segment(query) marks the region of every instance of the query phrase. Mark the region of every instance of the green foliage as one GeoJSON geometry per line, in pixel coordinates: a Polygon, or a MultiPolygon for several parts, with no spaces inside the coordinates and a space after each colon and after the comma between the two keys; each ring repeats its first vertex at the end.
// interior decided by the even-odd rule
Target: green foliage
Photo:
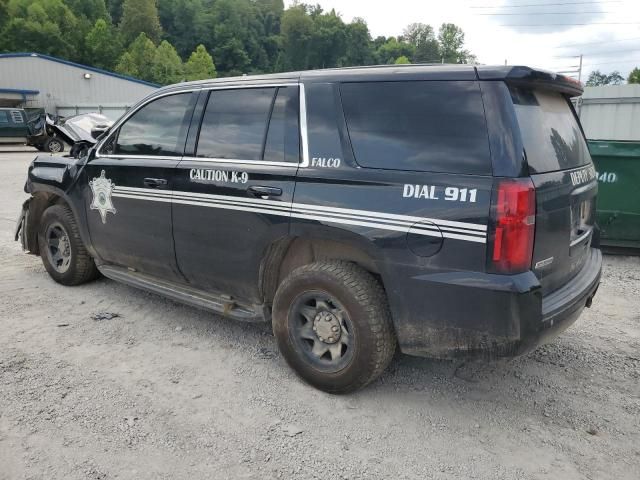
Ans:
{"type": "Polygon", "coordinates": [[[443,23],[440,28],[438,35],[438,41],[440,46],[439,53],[441,60],[445,63],[454,63],[456,64],[471,63],[475,62],[475,56],[471,55],[469,51],[464,49],[464,33],[460,27],[450,23],[443,23]]]}
{"type": "Polygon", "coordinates": [[[149,81],[153,81],[154,77],[153,69],[156,57],[156,48],[152,41],[143,33],[140,33],[138,37],[133,41],[125,53],[121,57],[116,67],[116,71],[123,74],[143,79],[149,81]]]}
{"type": "Polygon", "coordinates": [[[304,5],[294,5],[285,11],[282,17],[281,24],[282,48],[282,55],[280,69],[285,70],[302,70],[309,67],[309,51],[312,39],[314,26],[313,21],[308,14],[304,5]]]}
{"type": "Polygon", "coordinates": [[[609,74],[602,73],[598,70],[595,70],[590,73],[585,86],[593,86],[614,85],[618,85],[624,83],[624,78],[618,71],[614,71],[609,74]]]}
{"type": "Polygon", "coordinates": [[[412,59],[415,49],[412,45],[404,41],[400,41],[394,37],[390,37],[376,51],[377,60],[379,64],[393,64],[397,58],[404,56],[412,59]]]}
{"type": "Polygon", "coordinates": [[[165,40],[160,43],[155,52],[152,69],[152,75],[153,81],[162,84],[170,84],[179,82],[183,80],[184,72],[182,61],[176,50],[170,43],[165,40]]]}
{"type": "Polygon", "coordinates": [[[66,5],[60,0],[10,0],[6,7],[8,20],[2,31],[0,38],[1,49],[5,51],[31,51],[65,57],[76,61],[79,57],[78,44],[82,42],[78,40],[78,19],[66,5]]]}
{"type": "Polygon", "coordinates": [[[217,74],[215,65],[212,56],[207,51],[205,47],[201,43],[191,55],[184,66],[185,79],[188,81],[201,80],[215,78],[217,74]]]}
{"type": "Polygon", "coordinates": [[[454,24],[442,24],[436,37],[433,27],[422,23],[413,23],[405,29],[402,36],[372,38],[365,20],[359,17],[346,24],[336,10],[325,11],[319,6],[295,2],[285,10],[283,0],[0,0],[0,51],[31,51],[45,53],[138,77],[146,80],[169,83],[186,78],[193,79],[256,73],[404,62],[418,63],[445,62],[461,63],[472,62],[476,59],[465,48],[463,31],[454,24]]]}
{"type": "Polygon", "coordinates": [[[94,26],[88,33],[85,38],[85,44],[86,54],[92,65],[101,68],[111,70],[115,67],[117,62],[123,51],[122,41],[119,33],[115,27],[110,23],[101,18],[96,21],[94,26]]]}
{"type": "Polygon", "coordinates": [[[413,60],[416,63],[437,63],[441,61],[440,52],[440,46],[434,32],[433,28],[429,25],[418,23],[412,23],[407,27],[403,33],[403,39],[414,47],[413,60]]]}
{"type": "Polygon", "coordinates": [[[400,56],[395,60],[394,64],[409,64],[411,63],[409,59],[405,56],[400,56]]]}
{"type": "Polygon", "coordinates": [[[125,41],[129,42],[133,40],[141,33],[145,33],[148,38],[155,42],[159,41],[162,33],[162,29],[160,23],[156,4],[156,0],[124,0],[122,8],[122,17],[119,26],[125,41]]]}
{"type": "Polygon", "coordinates": [[[636,67],[630,72],[627,81],[630,84],[640,84],[640,68],[636,67]]]}

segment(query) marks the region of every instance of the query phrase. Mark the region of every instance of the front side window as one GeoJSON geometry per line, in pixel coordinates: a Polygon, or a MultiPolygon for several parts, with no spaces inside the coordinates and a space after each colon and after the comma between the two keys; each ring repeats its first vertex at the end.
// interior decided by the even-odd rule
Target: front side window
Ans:
{"type": "Polygon", "coordinates": [[[144,106],[130,117],[119,129],[113,153],[123,155],[172,156],[178,156],[183,154],[186,131],[188,127],[188,118],[187,114],[191,112],[190,106],[192,97],[192,93],[183,93],[160,98],[144,106]]]}
{"type": "Polygon", "coordinates": [[[341,85],[341,96],[349,134],[357,163],[364,167],[386,169],[487,175],[491,174],[491,161],[484,109],[478,83],[473,81],[399,81],[391,82],[345,83],[341,85]]]}
{"type": "Polygon", "coordinates": [[[9,123],[9,120],[8,115],[6,111],[0,111],[0,123],[9,123]]]}

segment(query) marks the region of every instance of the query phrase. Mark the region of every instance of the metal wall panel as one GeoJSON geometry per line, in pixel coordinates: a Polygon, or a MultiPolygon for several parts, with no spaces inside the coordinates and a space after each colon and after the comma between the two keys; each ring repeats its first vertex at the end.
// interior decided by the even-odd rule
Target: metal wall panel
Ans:
{"type": "Polygon", "coordinates": [[[97,112],[101,106],[107,116],[113,117],[116,111],[120,114],[156,89],[152,86],[98,72],[73,65],[62,63],[37,56],[9,57],[0,58],[0,88],[8,88],[38,90],[40,94],[28,97],[24,106],[44,108],[49,113],[57,114],[59,108],[65,111],[78,106],[84,111],[86,106],[95,107],[97,112]],[[89,79],[84,78],[85,73],[90,75],[89,79]]]}
{"type": "Polygon", "coordinates": [[[583,95],[578,102],[578,110],[587,138],[593,140],[607,140],[640,141],[640,85],[612,85],[597,87],[586,87],[583,95]]]}

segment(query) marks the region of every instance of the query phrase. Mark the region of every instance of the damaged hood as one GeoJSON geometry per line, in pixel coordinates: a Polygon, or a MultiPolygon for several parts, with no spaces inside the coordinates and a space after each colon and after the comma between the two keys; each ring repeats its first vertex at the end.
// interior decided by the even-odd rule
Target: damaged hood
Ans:
{"type": "Polygon", "coordinates": [[[98,126],[106,126],[110,127],[114,122],[110,120],[104,115],[96,113],[86,113],[67,118],[61,121],[51,124],[51,127],[57,130],[72,141],[73,143],[84,141],[95,145],[96,141],[91,135],[92,129],[98,126]]]}

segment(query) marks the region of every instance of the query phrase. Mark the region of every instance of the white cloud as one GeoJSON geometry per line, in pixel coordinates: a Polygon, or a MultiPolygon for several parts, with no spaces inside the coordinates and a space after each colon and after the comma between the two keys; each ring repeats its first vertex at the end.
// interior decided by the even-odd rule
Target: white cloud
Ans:
{"type": "MultiPolygon", "coordinates": [[[[326,10],[335,9],[346,22],[357,16],[365,19],[373,37],[380,35],[400,35],[405,26],[413,22],[428,23],[436,29],[443,22],[455,23],[463,29],[466,35],[466,45],[484,64],[517,64],[554,70],[569,70],[578,64],[578,60],[567,56],[583,54],[583,82],[591,70],[598,69],[607,72],[618,70],[626,76],[633,67],[640,66],[640,4],[638,0],[603,1],[590,3],[586,0],[445,0],[440,1],[410,0],[379,1],[371,0],[309,0],[311,4],[319,4],[326,10]],[[515,5],[564,4],[514,8],[515,5]],[[480,15],[487,13],[517,13],[517,15],[480,15]],[[535,12],[555,12],[555,15],[534,15],[535,12]],[[516,25],[543,25],[534,27],[516,25]],[[565,25],[583,23],[589,25],[565,25]],[[476,8],[486,6],[499,8],[476,8]]],[[[293,1],[287,0],[287,7],[293,1]]]]}

